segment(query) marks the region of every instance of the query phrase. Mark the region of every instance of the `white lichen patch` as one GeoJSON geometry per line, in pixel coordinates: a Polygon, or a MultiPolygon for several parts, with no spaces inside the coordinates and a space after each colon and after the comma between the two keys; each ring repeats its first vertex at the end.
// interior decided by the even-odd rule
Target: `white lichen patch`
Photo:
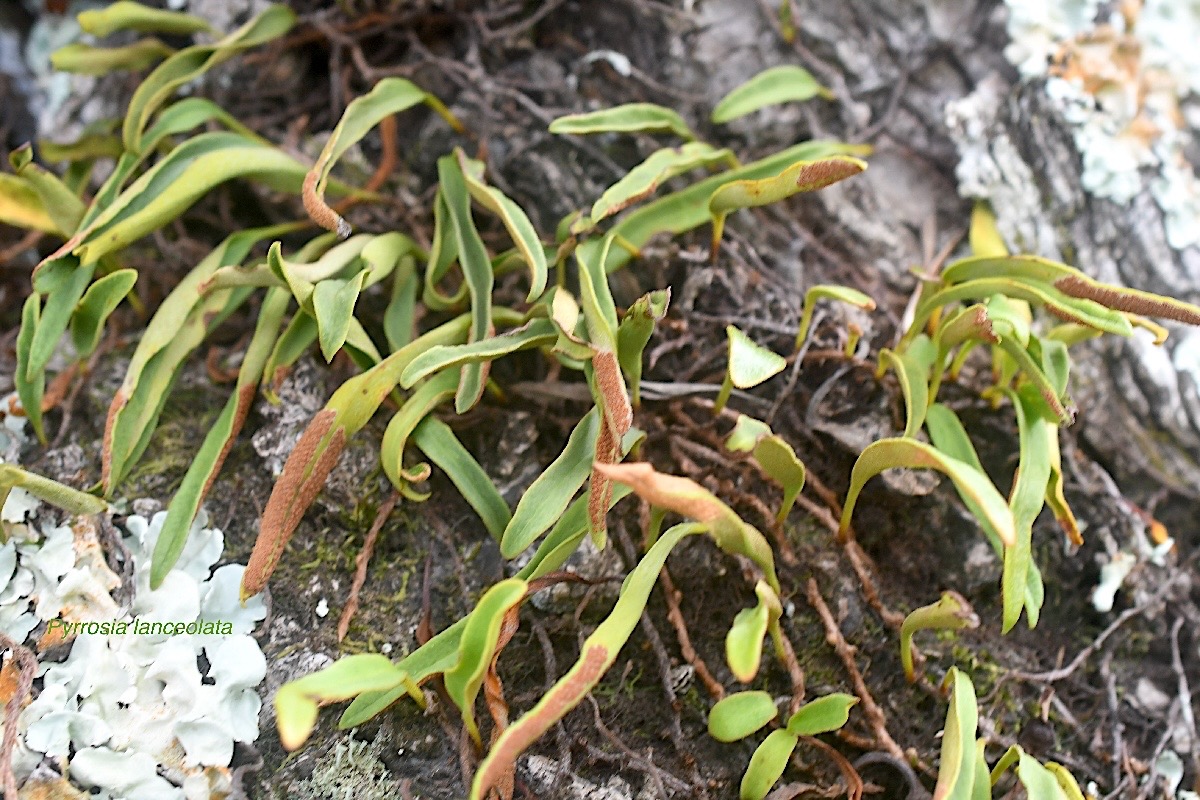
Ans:
{"type": "MultiPolygon", "coordinates": [[[[19,715],[14,767],[19,782],[38,772],[38,785],[57,779],[45,773],[48,765],[66,763],[66,777],[95,797],[131,800],[200,800],[227,796],[233,787],[229,768],[235,743],[256,740],[261,700],[255,689],[265,676],[266,660],[250,632],[266,612],[261,597],[240,605],[238,591],[244,566],[233,564],[215,568],[223,550],[223,535],[200,513],[178,563],[157,590],[149,589],[149,560],[167,513],[127,518],[123,542],[132,560],[135,592],[124,608],[113,598],[122,581],[106,564],[95,520],[80,518],[69,524],[53,524],[50,513],[37,505],[20,508],[20,519],[4,523],[9,539],[0,549],[0,631],[40,653],[67,643],[71,648],[65,660],[41,662],[33,698],[19,715]],[[157,632],[169,624],[173,632],[157,632]]],[[[5,519],[18,516],[10,501],[5,507],[5,519]]]]}
{"type": "MultiPolygon", "coordinates": [[[[1200,243],[1200,183],[1184,152],[1192,136],[1183,106],[1200,95],[1200,2],[1171,0],[1121,3],[1116,11],[1096,0],[1007,0],[1009,44],[1004,53],[1026,79],[1043,79],[1046,94],[1068,123],[1083,164],[1081,182],[1087,193],[1124,204],[1147,189],[1163,213],[1166,237],[1171,246],[1180,250],[1200,243]]],[[[988,119],[975,107],[980,101],[972,96],[947,108],[947,121],[960,151],[959,176],[963,195],[993,200],[1002,233],[1018,235],[1010,244],[1050,255],[1040,234],[1030,239],[1028,209],[1037,207],[1037,197],[1010,198],[1011,187],[1026,185],[1002,173],[1008,165],[1000,155],[1005,143],[984,139],[965,122],[988,119]]]]}

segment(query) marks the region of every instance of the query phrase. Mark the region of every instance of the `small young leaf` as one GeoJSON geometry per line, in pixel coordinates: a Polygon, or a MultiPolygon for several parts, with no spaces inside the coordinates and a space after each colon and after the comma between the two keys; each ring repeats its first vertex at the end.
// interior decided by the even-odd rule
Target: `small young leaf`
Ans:
{"type": "Polygon", "coordinates": [[[617,336],[617,353],[621,368],[628,380],[632,406],[637,407],[640,403],[640,382],[642,371],[643,352],[654,331],[656,323],[666,315],[671,296],[670,288],[649,293],[638,299],[628,310],[618,327],[617,336]]]}
{"type": "Polygon", "coordinates": [[[988,258],[1003,258],[1008,256],[1009,252],[998,229],[995,215],[987,201],[978,199],[973,206],[969,231],[969,242],[972,252],[976,256],[988,258]]]}
{"type": "Polygon", "coordinates": [[[927,336],[920,335],[900,355],[888,349],[881,350],[877,377],[881,377],[889,368],[895,372],[905,400],[906,414],[905,437],[915,437],[922,427],[928,408],[930,371],[935,363],[937,348],[927,336]]]}
{"type": "Polygon", "coordinates": [[[782,611],[778,597],[765,582],[760,581],[756,586],[757,603],[755,607],[741,610],[735,618],[725,640],[727,664],[736,679],[747,684],[757,675],[762,655],[763,641],[769,628],[779,617],[782,611]]]}
{"type": "Polygon", "coordinates": [[[806,69],[792,65],[783,65],[764,70],[727,94],[713,110],[711,118],[714,123],[725,123],[765,107],[795,101],[804,101],[816,96],[831,100],[834,96],[828,89],[820,85],[806,69]]]}
{"type": "Polygon", "coordinates": [[[957,630],[978,628],[979,620],[970,605],[963,596],[953,591],[945,591],[937,602],[917,609],[906,616],[900,631],[900,653],[905,675],[910,683],[916,680],[912,654],[912,637],[919,630],[957,630]]]}
{"type": "Polygon", "coordinates": [[[1085,796],[1074,777],[1067,768],[1054,762],[1048,762],[1043,765],[1047,770],[1053,774],[1063,792],[1066,796],[1067,800],[1085,800],[1085,796]]]}
{"type": "Polygon", "coordinates": [[[1033,757],[1021,751],[1017,768],[1018,778],[1024,787],[1029,800],[1067,800],[1067,796],[1055,773],[1050,771],[1033,757]]]}
{"type": "Polygon", "coordinates": [[[118,0],[101,9],[90,9],[77,14],[77,21],[82,31],[97,37],[105,37],[115,32],[127,30],[144,33],[157,33],[181,36],[213,29],[207,21],[197,16],[174,11],[161,10],[128,0],[118,0]]]}
{"type": "Polygon", "coordinates": [[[758,465],[766,475],[783,487],[784,495],[776,520],[781,524],[786,519],[803,487],[806,477],[805,465],[798,458],[790,445],[779,436],[774,434],[764,422],[740,414],[734,427],[726,441],[726,448],[734,452],[751,452],[758,465]]]}
{"type": "Polygon", "coordinates": [[[506,615],[524,599],[528,584],[519,578],[510,578],[494,585],[481,597],[468,617],[459,646],[457,664],[445,673],[444,678],[447,693],[460,710],[466,730],[477,745],[481,745],[478,727],[475,720],[474,705],[486,673],[496,654],[502,624],[506,615]]]}
{"type": "Polygon", "coordinates": [[[822,299],[836,300],[869,311],[875,310],[876,304],[874,300],[860,291],[847,287],[835,285],[817,285],[812,287],[806,292],[794,350],[799,351],[807,337],[816,302],[822,299]]]}
{"type": "Polygon", "coordinates": [[[587,134],[613,132],[671,132],[688,141],[694,140],[695,136],[680,115],[671,109],[648,103],[631,103],[594,112],[570,115],[555,119],[549,126],[549,132],[557,134],[587,134]]]}
{"type": "Polygon", "coordinates": [[[743,777],[740,787],[740,800],[762,800],[782,775],[798,741],[798,737],[784,728],[772,732],[759,746],[754,753],[743,777]]]}
{"type": "Polygon", "coordinates": [[[40,321],[40,299],[36,293],[31,293],[26,299],[22,309],[21,325],[16,340],[16,349],[17,361],[13,379],[17,393],[26,416],[39,440],[44,443],[46,439],[44,431],[41,407],[45,384],[45,375],[43,370],[35,370],[30,378],[25,368],[31,357],[32,344],[40,321]]]}
{"type": "Polygon", "coordinates": [[[312,304],[314,316],[317,322],[319,340],[322,354],[327,362],[331,362],[344,343],[349,332],[355,304],[363,287],[363,282],[367,275],[365,271],[360,271],[354,277],[347,279],[337,279],[331,278],[317,283],[312,289],[312,304]]]}
{"type": "Polygon", "coordinates": [[[745,389],[759,385],[785,369],[788,363],[785,358],[757,344],[732,324],[726,327],[728,342],[728,361],[726,375],[720,391],[714,405],[714,410],[718,413],[723,409],[733,388],[745,389]]]}
{"type": "Polygon", "coordinates": [[[558,330],[550,319],[535,319],[521,327],[465,344],[431,347],[411,361],[401,376],[400,385],[407,389],[433,373],[466,365],[485,363],[518,351],[552,344],[558,338],[558,330]]]}
{"type": "Polygon", "coordinates": [[[729,695],[717,702],[709,713],[708,730],[711,736],[721,742],[733,742],[749,736],[767,724],[778,716],[778,710],[771,695],[763,691],[746,691],[729,695]]]}
{"type": "Polygon", "coordinates": [[[952,666],[945,679],[952,687],[951,700],[943,733],[939,771],[933,796],[934,800],[972,800],[976,770],[976,753],[975,740],[978,716],[974,687],[968,677],[952,666]]]}
{"type": "Polygon", "coordinates": [[[138,276],[137,270],[132,269],[123,269],[114,272],[94,282],[84,294],[70,320],[72,338],[77,354],[81,358],[85,358],[91,354],[99,342],[105,323],[120,302],[134,286],[138,276]]]}
{"type": "Polygon", "coordinates": [[[1005,546],[1015,545],[1015,532],[1012,514],[1007,504],[986,475],[968,464],[951,457],[922,442],[907,438],[891,438],[877,441],[867,447],[860,455],[852,471],[851,482],[840,525],[840,534],[845,535],[849,528],[854,506],[865,483],[884,470],[898,467],[935,469],[949,476],[965,500],[969,499],[973,513],[991,525],[1005,546]]]}
{"type": "Polygon", "coordinates": [[[844,726],[848,720],[850,709],[859,702],[859,698],[845,693],[833,693],[807,703],[791,716],[786,729],[795,736],[812,736],[837,730],[844,726]]]}
{"type": "Polygon", "coordinates": [[[713,223],[712,252],[715,260],[721,240],[725,219],[734,210],[761,206],[777,202],[798,193],[816,191],[862,172],[867,168],[866,162],[854,157],[838,155],[814,161],[800,161],[791,165],[775,176],[753,180],[736,180],[722,186],[712,193],[708,204],[713,223]]]}
{"type": "Polygon", "coordinates": [[[175,50],[156,38],[147,38],[125,46],[108,48],[96,47],[81,43],[69,43],[50,54],[51,65],[58,71],[89,75],[104,75],[119,71],[136,71],[144,69],[173,54],[175,50]]]}

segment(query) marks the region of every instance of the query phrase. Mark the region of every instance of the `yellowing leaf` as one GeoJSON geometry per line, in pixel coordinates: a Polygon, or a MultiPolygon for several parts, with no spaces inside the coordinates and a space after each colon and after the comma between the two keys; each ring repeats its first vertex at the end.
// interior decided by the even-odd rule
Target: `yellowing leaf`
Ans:
{"type": "Polygon", "coordinates": [[[717,149],[702,142],[690,142],[680,146],[657,150],[627,173],[616,183],[609,187],[593,205],[590,214],[591,222],[596,223],[641,201],[653,194],[664,181],[702,166],[730,160],[733,156],[729,149],[717,149]]]}
{"type": "Polygon", "coordinates": [[[549,127],[550,133],[575,135],[612,132],[670,132],[690,141],[696,138],[681,116],[673,110],[650,103],[631,103],[593,112],[563,116],[554,120],[549,127]]]}
{"type": "Polygon", "coordinates": [[[197,32],[212,30],[208,22],[200,17],[179,12],[159,9],[128,0],[118,0],[101,9],[90,9],[77,14],[77,20],[82,31],[97,37],[104,37],[119,31],[129,30],[145,33],[158,33],[181,36],[197,32]]]}
{"type": "Polygon", "coordinates": [[[103,48],[80,43],[67,44],[50,55],[51,64],[56,70],[73,73],[91,75],[103,75],[116,71],[137,71],[150,66],[173,54],[175,50],[156,38],[147,38],[123,47],[103,48]]]}

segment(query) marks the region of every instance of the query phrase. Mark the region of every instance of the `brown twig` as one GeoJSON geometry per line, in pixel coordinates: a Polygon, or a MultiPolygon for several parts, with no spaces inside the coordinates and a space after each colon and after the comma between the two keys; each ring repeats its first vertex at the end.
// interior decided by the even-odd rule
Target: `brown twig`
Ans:
{"type": "Polygon", "coordinates": [[[19,674],[15,689],[5,705],[4,728],[3,738],[0,742],[0,776],[6,797],[15,800],[18,796],[18,789],[12,767],[12,757],[17,737],[17,725],[23,702],[31,690],[37,667],[37,659],[32,651],[0,632],[0,648],[11,650],[13,662],[18,665],[19,674]]]}
{"type": "Polygon", "coordinates": [[[351,621],[359,606],[359,596],[366,579],[369,562],[382,527],[400,499],[399,492],[393,491],[379,508],[361,549],[356,558],[356,570],[347,600],[339,621],[337,631],[339,643],[344,639],[348,631],[351,621]]]}
{"type": "Polygon", "coordinates": [[[815,746],[824,751],[835,764],[841,773],[846,784],[846,792],[850,800],[860,800],[864,790],[864,784],[861,777],[853,765],[837,750],[825,742],[815,737],[808,736],[803,738],[807,743],[815,746]]]}
{"type": "Polygon", "coordinates": [[[879,747],[902,761],[905,757],[903,751],[887,731],[885,714],[876,702],[867,687],[864,679],[855,662],[856,648],[848,643],[843,636],[832,614],[823,599],[816,581],[810,577],[806,585],[806,595],[810,604],[818,612],[826,631],[826,641],[833,647],[846,669],[856,694],[859,698],[879,747]]]}

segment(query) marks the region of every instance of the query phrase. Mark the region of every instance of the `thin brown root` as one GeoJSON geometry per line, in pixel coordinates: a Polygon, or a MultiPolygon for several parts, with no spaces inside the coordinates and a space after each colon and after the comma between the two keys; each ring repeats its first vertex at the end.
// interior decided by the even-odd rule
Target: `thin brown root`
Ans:
{"type": "Polygon", "coordinates": [[[343,640],[348,632],[351,621],[359,606],[360,592],[365,583],[369,562],[382,527],[400,499],[400,493],[394,490],[380,507],[359,553],[356,558],[356,569],[349,595],[338,623],[337,635],[339,642],[343,640]]]}
{"type": "Polygon", "coordinates": [[[816,581],[810,577],[806,585],[806,595],[810,604],[821,618],[826,631],[826,641],[832,646],[842,662],[851,680],[855,693],[859,698],[879,748],[901,760],[905,758],[903,751],[887,731],[885,714],[876,702],[867,687],[864,679],[855,662],[856,649],[845,640],[831,612],[823,599],[816,581]]]}

